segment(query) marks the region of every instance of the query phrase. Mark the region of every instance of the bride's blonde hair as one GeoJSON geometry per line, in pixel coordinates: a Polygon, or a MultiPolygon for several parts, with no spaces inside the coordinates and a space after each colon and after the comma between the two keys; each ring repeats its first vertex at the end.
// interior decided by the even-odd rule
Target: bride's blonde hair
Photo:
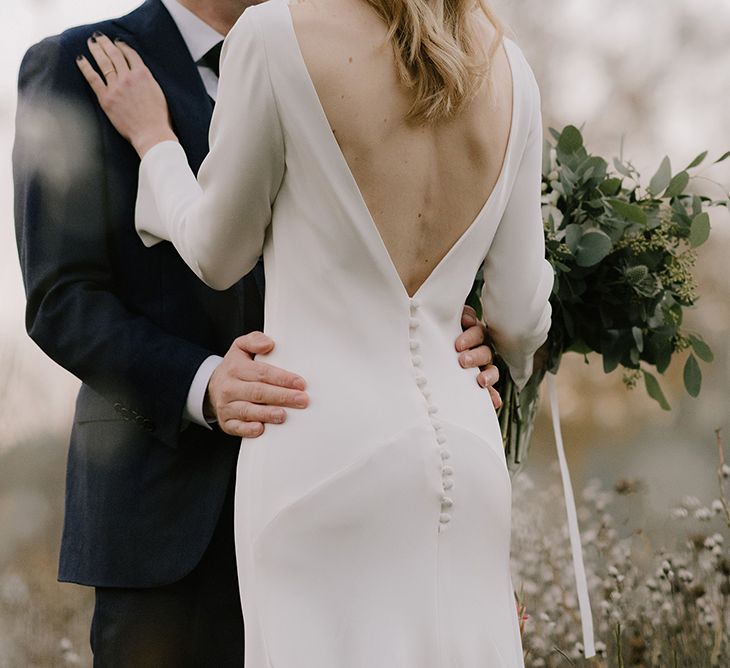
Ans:
{"type": "Polygon", "coordinates": [[[394,49],[398,71],[402,82],[414,91],[414,101],[407,115],[408,119],[416,122],[429,123],[448,118],[463,109],[478,90],[485,76],[489,77],[492,58],[504,35],[504,26],[485,0],[366,0],[388,25],[388,38],[394,49]],[[495,35],[487,51],[481,42],[475,12],[478,8],[495,27],[495,35]]]}

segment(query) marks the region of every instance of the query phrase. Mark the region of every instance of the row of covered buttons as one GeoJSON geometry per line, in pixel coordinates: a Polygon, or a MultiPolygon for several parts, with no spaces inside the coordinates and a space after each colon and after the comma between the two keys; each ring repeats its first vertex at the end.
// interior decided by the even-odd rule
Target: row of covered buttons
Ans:
{"type": "Polygon", "coordinates": [[[438,528],[439,532],[444,531],[451,518],[449,511],[453,505],[453,500],[445,493],[453,488],[453,468],[445,463],[452,455],[445,447],[446,439],[442,425],[435,417],[439,410],[431,401],[432,395],[427,386],[428,382],[425,376],[420,371],[423,360],[419,354],[420,343],[417,337],[417,330],[420,325],[418,314],[420,303],[414,298],[410,298],[410,329],[409,344],[411,352],[411,361],[417,371],[415,380],[426,402],[427,409],[436,438],[442,463],[441,467],[443,492],[441,499],[441,509],[438,528]]]}
{"type": "Polygon", "coordinates": [[[120,403],[117,402],[112,405],[116,412],[120,414],[122,418],[127,421],[133,421],[146,431],[150,432],[154,431],[155,426],[153,421],[145,417],[134,410],[126,407],[120,403]]]}

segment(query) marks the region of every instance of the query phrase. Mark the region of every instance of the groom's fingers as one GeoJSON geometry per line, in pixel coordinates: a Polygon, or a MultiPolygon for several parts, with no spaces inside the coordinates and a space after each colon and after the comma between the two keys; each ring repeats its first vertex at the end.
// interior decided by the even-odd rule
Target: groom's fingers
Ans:
{"type": "Polygon", "coordinates": [[[256,354],[264,354],[270,352],[274,347],[274,340],[259,331],[255,331],[239,337],[233,342],[233,346],[247,353],[256,354]]]}
{"type": "Polygon", "coordinates": [[[250,361],[241,365],[237,370],[239,379],[244,381],[297,390],[304,390],[306,386],[304,379],[297,375],[275,366],[262,362],[254,361],[250,361]]]}
{"type": "Polygon", "coordinates": [[[296,408],[306,408],[308,404],[308,395],[303,392],[282,387],[263,382],[251,381],[244,381],[239,384],[231,386],[230,391],[238,396],[228,397],[230,401],[247,401],[255,404],[296,408]]]}
{"type": "Polygon", "coordinates": [[[300,376],[266,363],[252,360],[252,356],[270,353],[274,347],[274,341],[261,332],[252,332],[246,335],[237,338],[232,345],[229,355],[234,353],[236,349],[243,353],[240,357],[239,362],[236,367],[236,374],[239,379],[245,381],[251,381],[300,390],[306,390],[306,381],[300,376]]]}
{"type": "Polygon", "coordinates": [[[477,377],[478,384],[485,388],[491,387],[499,381],[499,369],[494,365],[490,363],[477,377]]]}
{"type": "Polygon", "coordinates": [[[219,423],[220,428],[226,433],[230,435],[242,438],[255,438],[261,435],[264,431],[264,425],[261,423],[243,422],[238,420],[230,420],[224,423],[219,423]]]}
{"type": "Polygon", "coordinates": [[[246,401],[237,401],[228,404],[221,410],[220,417],[223,422],[232,420],[236,421],[254,423],[282,424],[286,419],[286,411],[282,408],[276,406],[262,405],[257,404],[246,401]]]}
{"type": "Polygon", "coordinates": [[[477,324],[470,326],[457,337],[455,345],[457,351],[465,351],[468,349],[484,344],[486,340],[486,329],[482,324],[478,323],[477,324]]]}
{"type": "Polygon", "coordinates": [[[461,322],[463,328],[471,327],[478,324],[478,321],[476,311],[472,306],[465,305],[462,314],[462,318],[461,322]]]}
{"type": "Polygon", "coordinates": [[[470,368],[483,367],[493,362],[493,355],[491,350],[487,345],[482,344],[467,350],[459,355],[459,363],[464,368],[470,368]]]}

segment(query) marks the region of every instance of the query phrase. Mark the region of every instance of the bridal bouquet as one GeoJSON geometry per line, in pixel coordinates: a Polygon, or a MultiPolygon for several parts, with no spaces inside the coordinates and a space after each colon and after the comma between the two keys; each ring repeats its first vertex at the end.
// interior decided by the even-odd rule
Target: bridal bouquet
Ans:
{"type": "MultiPolygon", "coordinates": [[[[673,174],[669,158],[665,157],[656,173],[645,187],[632,164],[616,157],[612,161],[613,171],[605,159],[587,152],[580,131],[571,124],[559,132],[552,128],[544,146],[542,183],[546,254],[555,271],[555,283],[551,299],[553,323],[544,350],[548,362],[536,371],[521,392],[517,392],[505,367],[501,368],[500,392],[504,402],[499,415],[508,466],[514,473],[526,457],[537,408],[539,387],[546,371],[556,372],[564,352],[599,353],[606,374],[621,366],[626,386],[633,389],[642,378],[648,394],[666,410],[670,408],[655,373],[663,375],[674,357],[685,353],[684,385],[692,397],[699,395],[702,377],[700,362],[712,362],[712,352],[699,334],[683,330],[683,312],[695,304],[698,297],[692,270],[696,260],[696,248],[707,241],[710,231],[709,209],[718,206],[730,207],[730,198],[719,200],[686,192],[694,171],[707,157],[706,151],[696,157],[686,168],[673,174]]],[[[481,287],[478,280],[472,294],[474,307],[481,287]]],[[[730,150],[715,161],[720,162],[730,157],[730,150]]]]}

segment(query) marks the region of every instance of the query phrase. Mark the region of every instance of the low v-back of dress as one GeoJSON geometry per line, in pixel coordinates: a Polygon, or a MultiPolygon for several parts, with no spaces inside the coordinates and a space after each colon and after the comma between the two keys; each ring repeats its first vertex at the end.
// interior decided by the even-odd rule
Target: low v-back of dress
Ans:
{"type": "MultiPolygon", "coordinates": [[[[416,297],[423,286],[439,272],[441,265],[448,262],[448,256],[452,254],[459,245],[466,242],[473,228],[480,224],[485,217],[493,198],[497,197],[505,179],[507,159],[512,149],[513,130],[517,111],[515,107],[516,97],[514,84],[511,85],[512,94],[509,132],[505,152],[495,184],[474,218],[423,281],[413,295],[408,294],[391,256],[349,164],[335,137],[300,48],[293,21],[290,12],[290,20],[287,27],[291,44],[295,47],[291,49],[290,65],[303,82],[307,94],[306,99],[300,100],[300,104],[312,105],[313,111],[313,118],[322,128],[321,136],[322,150],[331,151],[335,157],[335,162],[340,162],[344,189],[352,190],[351,197],[361,205],[362,217],[366,224],[380,240],[385,261],[392,266],[392,270],[406,295],[416,297]]],[[[504,46],[505,54],[512,72],[510,49],[504,46]]]]}
{"type": "Polygon", "coordinates": [[[177,142],[164,142],[147,153],[141,164],[136,226],[147,245],[170,239],[194,271],[207,283],[224,289],[252,268],[263,248],[266,275],[265,328],[277,346],[264,360],[307,378],[310,406],[304,411],[289,411],[286,423],[242,443],[237,468],[235,526],[238,569],[245,625],[246,668],[515,668],[524,665],[510,569],[510,484],[497,417],[485,392],[476,382],[477,371],[460,368],[454,349],[463,305],[483,262],[485,283],[482,299],[496,346],[519,386],[529,378],[534,352],[548,335],[552,270],[545,260],[540,205],[542,134],[537,84],[526,60],[513,40],[504,41],[513,75],[512,127],[501,173],[481,211],[416,292],[409,297],[332,133],[303,61],[286,0],[273,0],[247,9],[225,41],[219,93],[211,131],[211,151],[195,179],[177,142]]]}

